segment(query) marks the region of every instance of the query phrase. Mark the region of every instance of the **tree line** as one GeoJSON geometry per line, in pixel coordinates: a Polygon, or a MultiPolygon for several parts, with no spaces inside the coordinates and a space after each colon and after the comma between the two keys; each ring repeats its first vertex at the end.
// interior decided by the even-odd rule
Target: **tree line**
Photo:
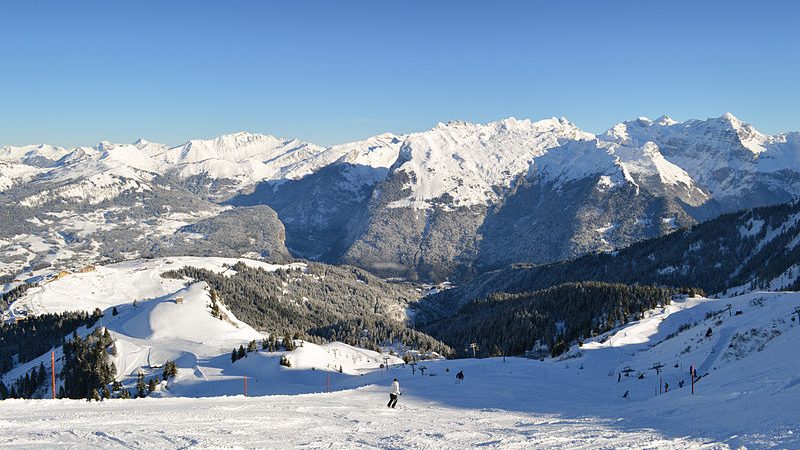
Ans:
{"type": "Polygon", "coordinates": [[[539,344],[547,346],[553,357],[567,350],[571,344],[605,332],[633,320],[640,319],[646,310],[669,304],[676,290],[649,286],[633,286],[595,282],[577,282],[564,284],[534,292],[513,294],[496,293],[464,305],[455,316],[420,325],[422,330],[452,346],[458,356],[472,356],[471,343],[477,343],[476,356],[519,355],[539,344]]]}
{"type": "Polygon", "coordinates": [[[99,309],[90,314],[83,312],[67,312],[56,314],[47,314],[32,316],[20,321],[12,323],[3,323],[0,327],[0,376],[14,367],[14,365],[28,362],[40,356],[52,348],[60,346],[64,343],[64,338],[80,327],[92,327],[102,315],[99,309]]]}
{"type": "Polygon", "coordinates": [[[450,354],[452,350],[440,341],[408,326],[405,310],[419,295],[415,289],[407,285],[389,283],[355,267],[309,263],[306,271],[280,269],[272,272],[238,263],[230,268],[236,273],[223,275],[208,270],[190,267],[165,272],[161,276],[180,279],[185,277],[209,283],[215,298],[220,298],[236,317],[263,332],[276,336],[294,336],[311,341],[336,340],[370,348],[399,343],[410,347],[450,354]]]}

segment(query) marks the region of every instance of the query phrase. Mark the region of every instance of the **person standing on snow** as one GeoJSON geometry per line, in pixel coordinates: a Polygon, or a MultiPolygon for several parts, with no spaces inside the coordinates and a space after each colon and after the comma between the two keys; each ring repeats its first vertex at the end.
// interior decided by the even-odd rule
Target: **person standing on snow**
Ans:
{"type": "Polygon", "coordinates": [[[394,378],[391,386],[390,393],[390,400],[386,407],[395,408],[399,396],[402,395],[400,389],[398,378],[394,378]]]}

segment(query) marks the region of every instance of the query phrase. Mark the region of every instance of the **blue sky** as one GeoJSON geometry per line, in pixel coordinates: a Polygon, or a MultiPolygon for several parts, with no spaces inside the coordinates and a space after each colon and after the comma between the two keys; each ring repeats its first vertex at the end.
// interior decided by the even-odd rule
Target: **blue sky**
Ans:
{"type": "Polygon", "coordinates": [[[408,2],[114,1],[8,1],[0,2],[0,144],[50,143],[60,145],[92,145],[104,139],[126,143],[140,137],[171,144],[243,130],[304,139],[321,144],[341,143],[386,131],[401,132],[424,130],[442,121],[459,119],[484,122],[511,116],[536,119],[563,115],[587,131],[600,132],[622,119],[668,114],[679,120],[717,116],[728,110],[767,133],[800,129],[800,2],[625,1],[501,2],[431,1],[408,2]]]}

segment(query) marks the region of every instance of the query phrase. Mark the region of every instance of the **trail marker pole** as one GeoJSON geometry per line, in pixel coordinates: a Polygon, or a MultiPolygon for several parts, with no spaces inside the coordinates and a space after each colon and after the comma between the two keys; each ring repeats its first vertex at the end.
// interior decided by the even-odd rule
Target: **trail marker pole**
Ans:
{"type": "Polygon", "coordinates": [[[471,342],[470,347],[472,350],[473,354],[473,358],[476,358],[476,351],[477,345],[476,343],[472,343],[471,342]]]}
{"type": "Polygon", "coordinates": [[[244,396],[247,397],[247,377],[245,376],[243,377],[244,387],[244,396]]]}
{"type": "Polygon", "coordinates": [[[694,394],[695,374],[694,364],[692,364],[690,368],[691,382],[691,391],[692,395],[694,394]]]}
{"type": "Polygon", "coordinates": [[[55,399],[56,398],[55,369],[55,365],[54,350],[51,350],[51,374],[52,394],[52,398],[55,399]]]}

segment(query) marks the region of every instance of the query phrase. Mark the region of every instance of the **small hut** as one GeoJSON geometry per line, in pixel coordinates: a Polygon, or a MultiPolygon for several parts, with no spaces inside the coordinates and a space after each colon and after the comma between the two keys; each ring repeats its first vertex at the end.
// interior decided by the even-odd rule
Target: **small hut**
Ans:
{"type": "Polygon", "coordinates": [[[55,275],[52,280],[59,280],[68,276],[71,275],[71,272],[62,270],[55,275]]]}

